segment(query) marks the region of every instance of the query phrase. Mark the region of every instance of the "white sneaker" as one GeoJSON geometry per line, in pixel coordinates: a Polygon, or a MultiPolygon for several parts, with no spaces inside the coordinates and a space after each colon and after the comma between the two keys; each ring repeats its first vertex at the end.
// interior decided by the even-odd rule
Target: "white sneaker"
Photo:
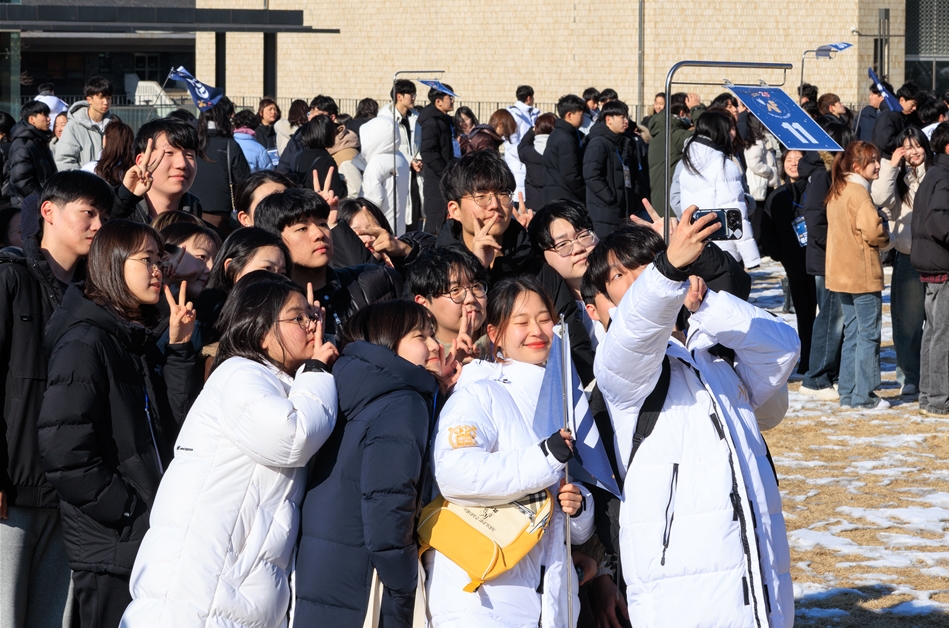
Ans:
{"type": "Polygon", "coordinates": [[[912,384],[904,384],[901,389],[901,396],[911,396],[918,395],[919,391],[917,386],[912,384]]]}
{"type": "Polygon", "coordinates": [[[802,385],[800,388],[800,392],[818,399],[828,401],[835,401],[839,400],[839,393],[833,388],[813,389],[802,385]]]}
{"type": "Polygon", "coordinates": [[[866,408],[868,409],[883,410],[891,408],[891,403],[885,399],[879,398],[877,401],[876,405],[866,408]]]}

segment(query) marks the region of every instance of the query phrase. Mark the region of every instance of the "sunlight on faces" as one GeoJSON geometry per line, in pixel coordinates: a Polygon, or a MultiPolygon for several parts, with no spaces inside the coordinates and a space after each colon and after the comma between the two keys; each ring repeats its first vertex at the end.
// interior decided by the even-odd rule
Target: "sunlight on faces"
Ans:
{"type": "Polygon", "coordinates": [[[592,320],[600,322],[604,329],[609,325],[610,319],[610,310],[615,306],[604,293],[597,293],[594,298],[594,304],[584,304],[588,314],[592,320]]]}
{"type": "Polygon", "coordinates": [[[89,104],[89,108],[102,116],[110,110],[112,96],[107,96],[100,94],[90,96],[86,97],[86,100],[89,104]]]}
{"type": "MultiPolygon", "coordinates": [[[[240,272],[234,278],[235,283],[248,274],[257,270],[263,270],[278,274],[286,274],[286,266],[284,254],[278,247],[272,246],[264,246],[256,249],[253,255],[240,272]]],[[[234,258],[229,258],[224,261],[224,269],[227,271],[234,258]]]]}
{"type": "Polygon", "coordinates": [[[641,266],[635,269],[631,270],[622,265],[611,252],[608,259],[610,265],[606,288],[608,297],[614,305],[618,305],[623,296],[633,283],[646,269],[647,265],[641,266]]]}
{"type": "Polygon", "coordinates": [[[42,131],[48,131],[50,127],[50,115],[43,113],[39,113],[28,117],[27,122],[42,131]]]}
{"type": "Polygon", "coordinates": [[[326,218],[308,218],[305,222],[297,223],[284,228],[281,235],[291,254],[292,262],[298,266],[310,269],[318,269],[328,266],[332,258],[333,250],[330,228],[326,218]]]}
{"type": "Polygon", "coordinates": [[[402,338],[397,345],[396,354],[414,365],[420,366],[437,375],[441,375],[441,366],[439,354],[440,346],[430,326],[426,326],[423,330],[414,330],[402,338]]]}
{"type": "MultiPolygon", "coordinates": [[[[381,225],[378,222],[367,209],[364,208],[354,215],[348,225],[356,232],[364,231],[370,229],[380,229],[381,225]]],[[[372,235],[359,235],[360,240],[368,247],[376,240],[372,235]]],[[[381,259],[383,254],[376,251],[372,251],[372,255],[377,259],[381,259]]]]}
{"type": "Polygon", "coordinates": [[[126,260],[124,266],[124,275],[127,287],[132,295],[140,305],[156,305],[161,297],[162,283],[162,273],[160,266],[162,259],[162,252],[159,251],[157,243],[149,237],[142,247],[126,260]]]}
{"type": "Polygon", "coordinates": [[[86,202],[80,200],[58,205],[51,201],[44,202],[39,211],[44,222],[44,233],[41,240],[48,243],[54,238],[58,244],[65,247],[77,256],[84,256],[88,255],[94,237],[107,218],[105,214],[86,202]]]}
{"type": "MultiPolygon", "coordinates": [[[[193,183],[196,172],[196,151],[177,148],[168,143],[166,134],[160,133],[154,142],[152,157],[153,162],[161,156],[161,160],[152,174],[153,183],[149,193],[157,192],[169,196],[179,195],[188,191],[193,183]]],[[[148,167],[144,160],[144,153],[135,156],[136,165],[148,167]]]]}
{"type": "Polygon", "coordinates": [[[550,351],[553,334],[554,321],[542,298],[534,292],[527,291],[518,295],[509,322],[503,327],[500,338],[498,328],[488,325],[488,336],[501,351],[506,359],[542,366],[546,361],[550,351]]]}
{"type": "Polygon", "coordinates": [[[906,162],[912,167],[917,167],[924,163],[925,159],[925,151],[919,143],[910,138],[904,140],[902,147],[904,148],[906,162]]]}
{"type": "Polygon", "coordinates": [[[510,223],[514,208],[513,202],[506,205],[500,203],[494,191],[477,191],[461,198],[459,204],[451,200],[448,204],[449,217],[457,221],[461,224],[464,231],[469,237],[473,237],[480,229],[478,222],[479,219],[482,225],[494,216],[499,216],[497,221],[491,228],[487,234],[498,238],[506,231],[510,223]],[[492,196],[487,207],[480,207],[471,196],[485,194],[492,196]]]}
{"type": "Polygon", "coordinates": [[[571,255],[562,258],[556,250],[544,250],[544,260],[565,280],[575,279],[579,282],[587,268],[587,259],[597,242],[596,238],[589,246],[582,246],[574,240],[580,232],[587,231],[583,229],[578,230],[569,222],[561,218],[557,218],[550,222],[549,231],[554,245],[573,240],[572,244],[573,248],[571,255]]]}
{"type": "MultiPolygon", "coordinates": [[[[474,334],[484,323],[486,314],[487,296],[477,297],[468,288],[463,303],[456,303],[447,295],[435,296],[429,299],[421,295],[416,295],[415,301],[430,310],[435,317],[438,327],[437,336],[445,343],[451,342],[459,333],[463,313],[471,315],[472,319],[469,333],[474,334]]],[[[457,269],[452,269],[449,290],[458,287],[470,288],[475,279],[467,276],[462,277],[457,269]]]]}
{"type": "Polygon", "coordinates": [[[195,300],[202,290],[208,279],[218,249],[212,241],[205,236],[198,234],[184,241],[180,246],[185,252],[179,263],[176,274],[181,279],[187,281],[186,292],[188,299],[195,300]]]}
{"type": "Polygon", "coordinates": [[[237,218],[241,225],[245,227],[250,227],[254,226],[254,213],[261,200],[272,193],[285,191],[286,187],[284,184],[277,182],[265,182],[254,190],[247,211],[239,211],[237,218]]]}
{"type": "Polygon", "coordinates": [[[798,166],[803,154],[801,151],[791,150],[786,153],[784,160],[785,172],[789,179],[796,181],[800,178],[798,166]]]}
{"type": "Polygon", "coordinates": [[[268,105],[262,110],[261,115],[261,120],[263,124],[268,125],[272,125],[276,122],[277,118],[277,107],[274,105],[268,105]]]}
{"type": "Polygon", "coordinates": [[[315,332],[316,326],[310,323],[305,331],[294,319],[303,314],[310,314],[312,310],[303,295],[297,292],[292,292],[280,312],[278,319],[273,325],[264,338],[261,348],[267,355],[272,363],[288,373],[293,373],[308,359],[312,359],[316,339],[315,332]]]}
{"type": "Polygon", "coordinates": [[[67,116],[63,115],[57,115],[54,125],[54,135],[58,138],[60,138],[68,120],[67,116]]]}
{"type": "Polygon", "coordinates": [[[860,168],[859,164],[854,164],[854,171],[865,179],[871,181],[879,178],[880,166],[880,162],[879,157],[876,157],[865,166],[860,168]]]}

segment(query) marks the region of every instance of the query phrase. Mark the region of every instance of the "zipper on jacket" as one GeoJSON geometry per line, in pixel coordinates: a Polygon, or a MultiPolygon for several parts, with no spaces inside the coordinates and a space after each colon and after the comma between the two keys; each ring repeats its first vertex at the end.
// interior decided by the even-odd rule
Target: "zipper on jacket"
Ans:
{"type": "Polygon", "coordinates": [[[148,394],[146,389],[144,394],[145,398],[145,412],[151,438],[156,455],[159,471],[162,476],[164,472],[163,467],[153,427],[152,418],[150,410],[148,394]]]}
{"type": "Polygon", "coordinates": [[[679,464],[674,462],[670,486],[670,491],[665,513],[665,523],[662,540],[663,548],[660,565],[665,566],[666,553],[671,539],[671,530],[674,517],[674,502],[677,485],[679,464]]]}
{"type": "Polygon", "coordinates": [[[743,591],[744,605],[747,606],[750,604],[749,594],[748,583],[747,577],[742,576],[742,587],[743,591]]]}

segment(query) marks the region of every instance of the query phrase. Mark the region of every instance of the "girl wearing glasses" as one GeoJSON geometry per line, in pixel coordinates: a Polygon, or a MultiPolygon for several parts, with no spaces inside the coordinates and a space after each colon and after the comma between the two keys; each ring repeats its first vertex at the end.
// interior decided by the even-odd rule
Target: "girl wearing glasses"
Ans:
{"type": "Polygon", "coordinates": [[[366,619],[370,585],[374,569],[384,588],[380,626],[410,628],[412,621],[419,565],[414,530],[417,508],[424,497],[423,480],[428,472],[425,462],[439,384],[436,378],[442,375],[443,354],[435,337],[435,320],[426,308],[407,300],[392,300],[367,306],[349,318],[339,337],[342,353],[333,370],[339,402],[339,417],[332,435],[316,457],[302,509],[302,531],[295,577],[295,626],[359,627],[366,619]]]}
{"type": "Polygon", "coordinates": [[[153,328],[159,318],[157,305],[162,297],[161,235],[147,225],[116,219],[103,225],[90,246],[85,284],[71,284],[47,328],[47,339],[53,346],[48,368],[48,384],[39,418],[39,447],[47,477],[59,494],[64,534],[82,626],[116,626],[129,600],[129,576],[135,557],[149,524],[149,515],[162,474],[172,458],[172,444],[197,390],[194,376],[195,356],[189,340],[196,316],[182,289],[177,302],[165,287],[170,309],[169,342],[163,355],[157,350],[153,328]]]}
{"type": "Polygon", "coordinates": [[[122,618],[122,627],[237,625],[272,627],[285,625],[290,596],[288,580],[299,523],[299,506],[305,490],[307,463],[331,434],[336,418],[336,389],[329,367],[336,355],[335,347],[322,341],[322,314],[289,278],[258,269],[237,282],[224,305],[220,320],[223,333],[210,377],[190,411],[175,445],[175,456],[157,492],[151,518],[152,527],[146,535],[131,575],[132,602],[122,618]]]}

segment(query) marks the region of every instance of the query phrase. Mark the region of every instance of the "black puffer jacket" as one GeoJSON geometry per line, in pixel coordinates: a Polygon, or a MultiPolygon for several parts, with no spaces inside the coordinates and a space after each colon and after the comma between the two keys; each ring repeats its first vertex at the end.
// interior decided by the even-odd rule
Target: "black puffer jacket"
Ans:
{"type": "MultiPolygon", "coordinates": [[[[596,233],[601,239],[627,220],[628,210],[627,189],[625,185],[624,165],[629,168],[627,159],[628,149],[628,140],[623,136],[613,132],[602,122],[597,121],[591,129],[586,140],[583,157],[583,177],[586,187],[586,207],[594,223],[596,233]]],[[[630,182],[632,187],[633,170],[630,170],[630,182]]]]}
{"type": "Polygon", "coordinates": [[[583,153],[580,143],[579,131],[564,120],[558,119],[549,137],[543,157],[544,171],[544,203],[563,198],[585,203],[587,199],[583,177],[583,153]]]}
{"type": "Polygon", "coordinates": [[[370,304],[383,301],[400,298],[403,291],[403,277],[393,269],[373,264],[365,264],[357,266],[337,269],[327,268],[327,283],[323,288],[315,292],[314,296],[326,310],[325,334],[333,334],[357,311],[370,304]]]}
{"type": "Polygon", "coordinates": [[[156,348],[153,334],[143,326],[125,321],[85,297],[79,284],[68,288],[61,306],[52,317],[47,328],[46,345],[50,350],[48,384],[39,419],[39,448],[48,479],[59,494],[66,553],[72,569],[129,575],[141,542],[148,527],[148,517],[164,468],[171,462],[173,442],[197,391],[199,379],[195,369],[195,355],[191,343],[166,346],[164,357],[156,348]]]}
{"type": "Polygon", "coordinates": [[[296,577],[296,624],[312,626],[361,626],[366,613],[372,572],[376,569],[383,584],[382,625],[387,628],[411,626],[417,580],[417,548],[413,534],[429,434],[434,422],[433,410],[437,386],[435,378],[422,367],[411,364],[387,348],[361,341],[347,345],[333,369],[338,391],[339,410],[333,434],[318,452],[302,509],[301,534],[296,577]]]}
{"type": "Polygon", "coordinates": [[[208,160],[198,157],[195,178],[190,192],[200,198],[203,211],[210,214],[230,214],[232,209],[232,200],[229,182],[233,185],[235,193],[237,188],[251,173],[250,168],[238,143],[231,137],[226,137],[214,130],[208,130],[208,143],[205,150],[208,160]]]}
{"type": "Polygon", "coordinates": [[[798,167],[801,179],[807,181],[804,205],[804,214],[808,237],[808,243],[806,249],[806,269],[808,274],[815,276],[824,276],[827,240],[827,220],[825,199],[830,189],[831,175],[818,151],[808,151],[800,161],[798,167]]]}
{"type": "Polygon", "coordinates": [[[8,175],[6,165],[12,144],[10,140],[9,136],[4,136],[0,141],[0,204],[7,204],[11,192],[8,182],[8,175]]]}
{"type": "Polygon", "coordinates": [[[914,199],[911,230],[912,236],[911,263],[918,272],[926,274],[942,274],[949,273],[949,154],[940,154],[935,157],[933,167],[928,170],[919,186],[914,199]]]}
{"type": "Polygon", "coordinates": [[[424,168],[422,172],[423,180],[424,212],[427,218],[425,231],[435,233],[440,230],[445,221],[447,213],[447,203],[441,192],[440,186],[442,178],[450,162],[454,160],[452,118],[448,115],[438,110],[433,103],[420,110],[417,126],[421,128],[420,153],[424,168]]]}
{"type": "MultiPolygon", "coordinates": [[[[146,197],[136,196],[122,184],[114,187],[114,201],[110,218],[115,219],[119,218],[126,219],[145,224],[149,224],[151,219],[146,197]]],[[[202,208],[199,198],[187,191],[180,199],[178,210],[197,216],[202,218],[202,208]]]]}
{"type": "Polygon", "coordinates": [[[14,125],[11,131],[11,144],[9,158],[5,165],[6,175],[10,180],[10,197],[13,204],[19,207],[25,197],[39,193],[45,183],[57,170],[53,156],[49,148],[51,133],[47,131],[41,131],[24,120],[14,125]]]}
{"type": "Polygon", "coordinates": [[[908,116],[904,115],[901,111],[896,111],[884,110],[882,106],[875,122],[872,135],[874,144],[878,147],[881,152],[882,158],[890,159],[894,151],[897,147],[896,143],[896,139],[906,126],[908,116]]]}
{"type": "Polygon", "coordinates": [[[806,191],[808,184],[804,178],[795,182],[782,185],[769,195],[765,203],[762,224],[762,244],[766,254],[783,265],[788,279],[797,280],[807,279],[806,256],[807,247],[800,245],[793,223],[796,218],[804,216],[804,206],[806,191]]]}
{"type": "MultiPolygon", "coordinates": [[[[310,190],[314,190],[313,171],[317,170],[318,184],[322,186],[330,169],[334,168],[334,173],[331,179],[331,188],[338,198],[345,198],[348,194],[348,188],[346,183],[339,174],[339,169],[337,163],[327,150],[322,148],[313,148],[311,149],[302,149],[297,155],[293,164],[292,178],[305,188],[310,190]]],[[[354,189],[354,193],[359,191],[354,189]]]]}
{"type": "Polygon", "coordinates": [[[535,147],[536,134],[532,127],[521,140],[518,146],[518,157],[525,166],[526,170],[525,183],[525,202],[528,209],[538,209],[544,205],[543,188],[543,179],[544,175],[543,156],[535,147]]]}
{"type": "MultiPolygon", "coordinates": [[[[585,386],[593,380],[593,351],[591,342],[583,321],[581,313],[573,294],[560,275],[544,261],[543,257],[535,254],[532,249],[526,230],[513,219],[501,239],[502,253],[488,271],[491,285],[504,278],[527,274],[535,276],[546,289],[558,313],[564,315],[570,331],[571,353],[579,375],[585,386]]],[[[462,236],[460,223],[450,219],[438,236],[435,246],[454,246],[466,249],[462,236]]]]}
{"type": "MultiPolygon", "coordinates": [[[[40,457],[37,424],[46,387],[47,367],[43,344],[46,325],[63,298],[61,285],[53,275],[35,237],[27,237],[23,243],[23,257],[7,252],[0,253],[0,363],[3,376],[3,445],[0,455],[0,489],[6,493],[11,506],[36,508],[57,508],[60,499],[46,477],[40,457]]],[[[81,267],[76,274],[82,276],[81,267]]]]}
{"type": "Polygon", "coordinates": [[[274,125],[268,125],[260,124],[255,130],[255,140],[268,150],[277,148],[276,141],[276,131],[274,125]]]}

